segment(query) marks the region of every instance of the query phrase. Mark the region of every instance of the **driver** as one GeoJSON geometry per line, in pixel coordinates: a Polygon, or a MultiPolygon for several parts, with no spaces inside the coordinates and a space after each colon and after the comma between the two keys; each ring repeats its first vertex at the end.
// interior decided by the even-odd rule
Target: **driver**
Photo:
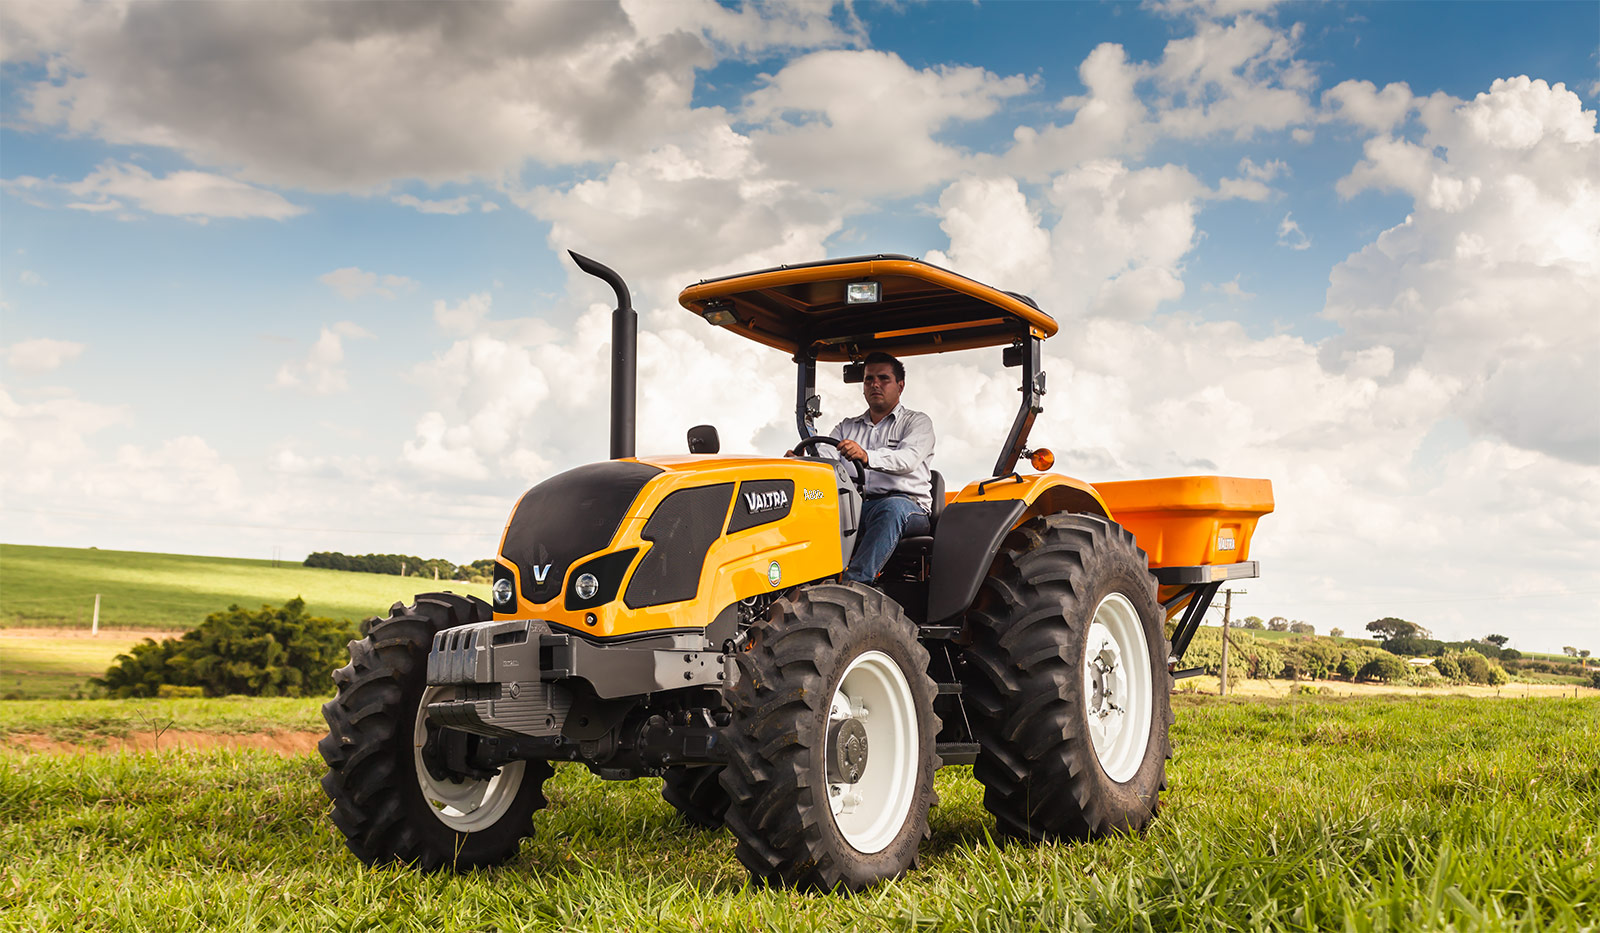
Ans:
{"type": "MultiPolygon", "coordinates": [[[[868,408],[862,414],[837,423],[830,435],[840,441],[836,455],[859,462],[867,468],[861,523],[853,555],[843,580],[872,584],[902,537],[930,534],[931,482],[930,463],[935,444],[935,431],[929,415],[908,409],[900,403],[905,374],[902,362],[885,352],[872,352],[864,358],[863,394],[868,408]]],[[[823,456],[835,456],[831,448],[817,450],[823,456]]]]}

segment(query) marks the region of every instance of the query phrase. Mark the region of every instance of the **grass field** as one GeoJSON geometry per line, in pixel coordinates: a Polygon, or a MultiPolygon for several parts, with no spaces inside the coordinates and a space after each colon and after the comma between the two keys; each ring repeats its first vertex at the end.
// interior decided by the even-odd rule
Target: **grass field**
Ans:
{"type": "Polygon", "coordinates": [[[410,601],[414,594],[444,589],[488,599],[488,585],[308,568],[287,562],[275,567],[272,561],[0,544],[0,627],[90,627],[95,594],[101,594],[101,628],[184,631],[199,625],[207,615],[237,603],[251,609],[264,604],[279,605],[296,596],[303,597],[311,614],[356,620],[385,612],[397,600],[410,601]]]}
{"type": "Polygon", "coordinates": [[[46,630],[0,629],[0,698],[13,699],[70,697],[88,689],[87,678],[103,675],[115,656],[130,649],[140,638],[129,634],[108,631],[97,637],[69,637],[46,630]]]}
{"type": "MultiPolygon", "coordinates": [[[[327,821],[316,756],[227,751],[68,755],[0,753],[0,930],[222,930],[819,930],[1591,930],[1600,924],[1600,701],[1443,698],[1240,700],[1181,697],[1166,807],[1147,836],[1041,846],[995,846],[970,768],[945,769],[921,870],[860,896],[821,896],[747,888],[728,833],[690,832],[658,798],[658,780],[606,785],[577,766],[562,766],[548,788],[553,807],[535,816],[536,833],[508,866],[466,877],[366,869],[349,856],[327,821]]],[[[231,730],[238,719],[214,704],[255,701],[172,701],[168,716],[231,730]]],[[[259,719],[299,729],[315,701],[282,701],[259,719]]],[[[20,703],[38,729],[86,704],[20,703]]]]}

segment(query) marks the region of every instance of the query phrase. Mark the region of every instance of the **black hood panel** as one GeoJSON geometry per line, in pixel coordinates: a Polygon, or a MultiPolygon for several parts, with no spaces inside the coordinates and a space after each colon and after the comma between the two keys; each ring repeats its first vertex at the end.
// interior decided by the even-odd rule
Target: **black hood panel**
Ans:
{"type": "Polygon", "coordinates": [[[539,604],[559,597],[569,567],[578,558],[604,548],[613,537],[629,509],[649,480],[664,471],[640,462],[606,461],[574,468],[545,480],[528,491],[517,504],[503,543],[502,557],[518,566],[522,597],[539,604]]]}

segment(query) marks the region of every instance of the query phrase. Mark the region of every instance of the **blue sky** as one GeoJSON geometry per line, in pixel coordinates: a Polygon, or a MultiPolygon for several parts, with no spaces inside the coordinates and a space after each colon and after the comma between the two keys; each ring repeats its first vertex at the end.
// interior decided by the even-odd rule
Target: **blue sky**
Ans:
{"type": "MultiPolygon", "coordinates": [[[[1256,552],[1266,568],[1243,610],[1354,630],[1373,617],[1400,614],[1457,638],[1502,631],[1525,649],[1600,642],[1600,311],[1600,147],[1595,134],[1599,9],[1593,3],[1043,3],[760,6],[634,2],[551,5],[3,5],[0,110],[0,539],[257,557],[328,549],[486,557],[517,494],[545,475],[604,455],[605,291],[564,262],[567,247],[602,258],[630,278],[643,314],[640,449],[678,451],[688,424],[718,423],[727,449],[781,451],[792,423],[788,362],[741,345],[675,308],[676,289],[703,276],[863,251],[911,253],[1037,298],[1064,326],[1046,350],[1052,390],[1038,432],[1068,472],[1090,480],[1214,471],[1273,478],[1280,511],[1264,520],[1256,552]]],[[[963,483],[986,471],[1015,400],[1005,372],[979,353],[914,364],[906,396],[941,426],[937,468],[963,483]]],[[[828,417],[860,404],[828,374],[828,417]]]]}

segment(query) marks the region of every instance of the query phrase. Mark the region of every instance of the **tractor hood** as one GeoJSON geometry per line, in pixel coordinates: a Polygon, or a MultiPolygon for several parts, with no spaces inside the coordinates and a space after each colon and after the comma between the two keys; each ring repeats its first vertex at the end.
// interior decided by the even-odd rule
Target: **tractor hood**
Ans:
{"type": "Polygon", "coordinates": [[[508,524],[502,544],[501,556],[518,567],[522,596],[532,602],[545,603],[559,596],[572,561],[606,547],[646,484],[664,470],[646,463],[614,460],[580,466],[547,479],[530,489],[520,500],[508,524]]]}

